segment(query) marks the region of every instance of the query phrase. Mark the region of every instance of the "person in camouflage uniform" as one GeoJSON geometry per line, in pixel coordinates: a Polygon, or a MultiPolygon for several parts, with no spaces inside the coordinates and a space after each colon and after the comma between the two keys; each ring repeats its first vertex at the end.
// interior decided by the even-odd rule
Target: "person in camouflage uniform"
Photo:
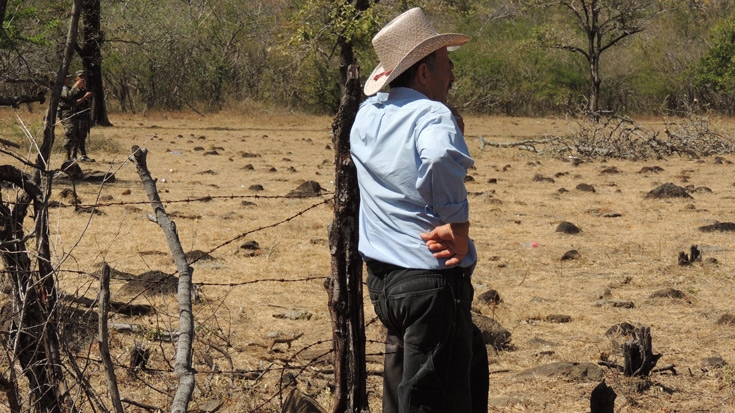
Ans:
{"type": "Polygon", "coordinates": [[[86,139],[89,133],[90,127],[90,122],[89,109],[91,105],[92,92],[86,90],[86,76],[83,70],[75,72],[75,82],[71,85],[71,77],[67,77],[67,81],[62,90],[59,106],[59,114],[65,133],[64,147],[66,151],[67,160],[77,160],[85,162],[94,162],[94,160],[88,157],[86,151],[86,139]],[[77,159],[78,151],[81,156],[77,159]]]}

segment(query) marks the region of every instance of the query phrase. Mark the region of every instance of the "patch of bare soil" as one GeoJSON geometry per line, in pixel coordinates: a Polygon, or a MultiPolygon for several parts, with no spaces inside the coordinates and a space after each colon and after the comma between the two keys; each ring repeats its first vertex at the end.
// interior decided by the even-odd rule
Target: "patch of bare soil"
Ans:
{"type": "MultiPolygon", "coordinates": [[[[648,162],[553,158],[513,148],[495,148],[483,145],[478,137],[499,142],[562,134],[568,127],[563,119],[466,118],[467,142],[476,162],[466,183],[471,203],[472,234],[481,256],[474,277],[476,314],[499,328],[502,345],[489,345],[491,379],[490,412],[589,412],[589,396],[602,377],[617,394],[616,412],[735,411],[735,325],[731,316],[735,258],[733,234],[722,230],[703,232],[698,228],[732,220],[735,189],[731,165],[735,156],[696,159],[678,158],[648,162]],[[650,326],[654,353],[662,354],[658,364],[676,367],[652,373],[646,381],[628,379],[615,369],[598,365],[602,359],[622,364],[621,345],[637,325],[650,326]],[[707,188],[711,191],[688,191],[689,198],[650,197],[646,195],[665,184],[707,188]],[[696,244],[703,260],[678,266],[679,252],[688,250],[696,244]],[[564,221],[583,231],[556,231],[564,221]]],[[[109,322],[122,326],[138,325],[141,329],[113,329],[111,343],[123,398],[167,409],[178,383],[172,368],[175,349],[170,333],[177,328],[175,268],[161,229],[147,217],[152,211],[133,165],[126,159],[133,144],[148,148],[148,166],[191,262],[197,293],[194,307],[197,337],[194,352],[197,385],[190,409],[197,411],[215,406],[225,412],[279,412],[289,390],[277,391],[292,376],[301,392],[331,410],[333,385],[330,351],[332,335],[324,279],[331,269],[327,230],[332,218],[334,161],[330,118],[265,113],[197,116],[191,113],[112,115],[113,128],[93,128],[89,155],[98,162],[79,165],[83,174],[95,171],[116,176],[114,182],[98,183],[60,179],[53,186],[57,207],[50,211],[54,262],[61,266],[59,283],[65,295],[94,298],[99,285],[95,275],[104,260],[113,268],[111,301],[154,306],[155,315],[115,313],[109,322]],[[128,372],[129,352],[141,344],[150,350],[146,368],[128,372]]],[[[366,296],[368,383],[371,411],[380,412],[383,331],[366,296]]],[[[0,131],[10,130],[16,122],[13,112],[0,112],[0,131]]],[[[99,365],[89,377],[103,395],[106,380],[99,365]]],[[[51,167],[61,168],[61,153],[56,151],[51,167]]],[[[42,114],[19,114],[30,123],[42,114]]],[[[126,411],[146,411],[129,404],[126,411]]]]}

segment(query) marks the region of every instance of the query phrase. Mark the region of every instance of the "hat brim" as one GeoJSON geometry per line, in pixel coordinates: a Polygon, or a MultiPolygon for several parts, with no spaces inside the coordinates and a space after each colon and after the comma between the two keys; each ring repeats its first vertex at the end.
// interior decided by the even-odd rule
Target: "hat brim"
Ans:
{"type": "Polygon", "coordinates": [[[446,47],[451,51],[455,50],[460,46],[470,41],[471,37],[463,34],[453,33],[437,35],[424,40],[403,56],[394,68],[386,68],[380,63],[372,72],[366,81],[364,87],[364,93],[368,96],[373,95],[417,62],[437,50],[446,47]]]}

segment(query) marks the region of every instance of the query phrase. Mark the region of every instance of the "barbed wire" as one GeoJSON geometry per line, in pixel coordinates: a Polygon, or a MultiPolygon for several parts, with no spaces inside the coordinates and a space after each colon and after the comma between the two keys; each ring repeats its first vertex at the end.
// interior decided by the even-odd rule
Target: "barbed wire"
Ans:
{"type": "MultiPolygon", "coordinates": [[[[185,199],[161,201],[163,205],[201,202],[204,203],[223,199],[227,200],[242,199],[303,199],[316,198],[326,196],[332,196],[324,201],[328,202],[333,199],[334,193],[329,190],[319,194],[272,195],[207,195],[195,198],[187,198],[185,199]]],[[[150,205],[150,201],[120,201],[118,202],[109,202],[89,204],[57,204],[56,207],[63,208],[88,209],[116,206],[137,205],[150,205]]],[[[15,201],[8,200],[3,203],[9,205],[18,205],[15,201]]]]}

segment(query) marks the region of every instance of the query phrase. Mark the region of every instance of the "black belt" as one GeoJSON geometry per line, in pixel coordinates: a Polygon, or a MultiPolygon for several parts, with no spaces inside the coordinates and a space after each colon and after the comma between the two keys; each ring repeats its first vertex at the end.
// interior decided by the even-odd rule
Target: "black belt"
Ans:
{"type": "MultiPolygon", "coordinates": [[[[366,261],[365,263],[368,269],[373,275],[381,278],[394,271],[401,270],[406,270],[407,268],[391,264],[385,263],[378,261],[366,261]]],[[[469,275],[468,272],[469,269],[461,267],[452,267],[447,269],[431,270],[440,273],[444,273],[462,275],[462,276],[469,275]]]]}

